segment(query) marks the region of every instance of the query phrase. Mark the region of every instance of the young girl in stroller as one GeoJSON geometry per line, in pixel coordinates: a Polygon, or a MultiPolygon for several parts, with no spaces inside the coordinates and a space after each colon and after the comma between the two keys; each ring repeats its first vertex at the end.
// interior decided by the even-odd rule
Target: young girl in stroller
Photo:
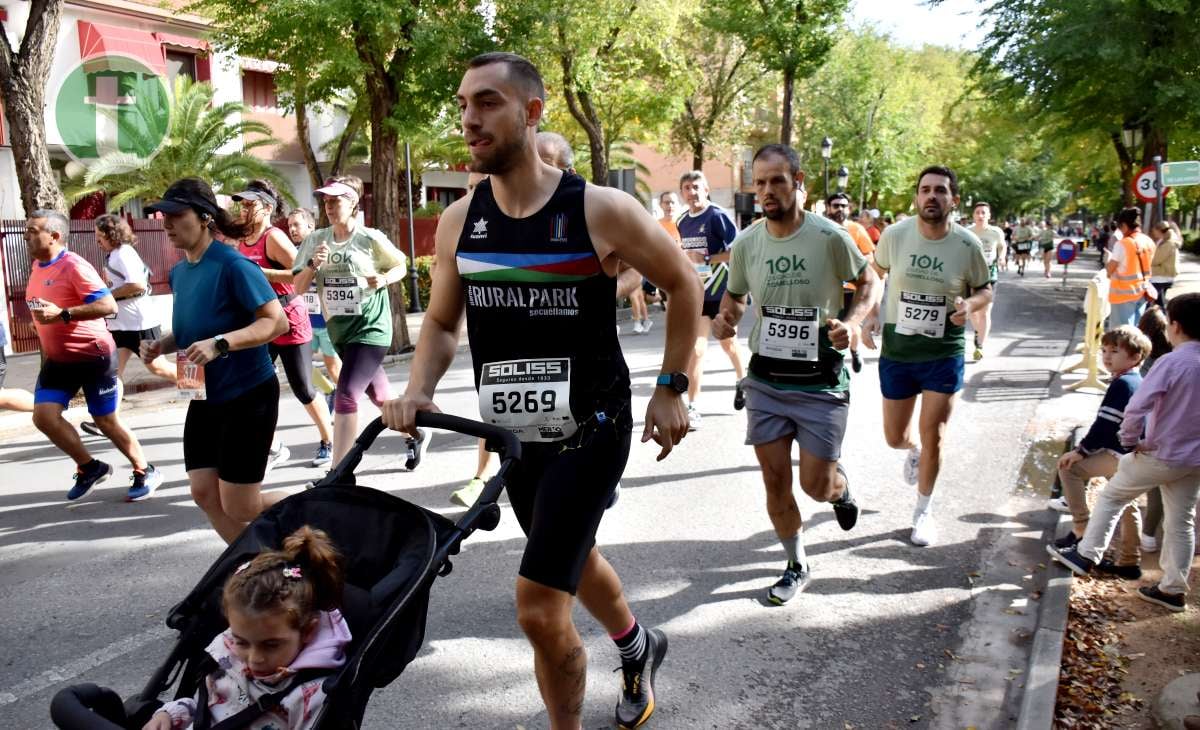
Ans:
{"type": "Polygon", "coordinates": [[[302,526],[284,540],[282,550],[263,552],[237,569],[223,586],[222,605],[230,627],[210,643],[206,652],[216,663],[196,698],[179,699],[161,706],[143,730],[181,730],[192,727],[199,713],[207,712],[211,720],[206,727],[248,710],[267,696],[285,693],[276,705],[248,725],[255,730],[304,730],[311,727],[325,696],[321,685],[326,677],[346,662],[345,649],[352,636],[339,610],[343,586],[340,556],[325,532],[302,526]]]}

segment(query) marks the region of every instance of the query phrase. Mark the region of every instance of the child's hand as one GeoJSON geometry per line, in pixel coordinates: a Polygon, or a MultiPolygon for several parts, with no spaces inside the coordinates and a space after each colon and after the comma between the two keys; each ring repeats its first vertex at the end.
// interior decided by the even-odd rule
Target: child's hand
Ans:
{"type": "Polygon", "coordinates": [[[144,725],[142,730],[171,730],[172,726],[172,720],[170,715],[164,711],[159,711],[154,714],[150,720],[144,725]]]}
{"type": "Polygon", "coordinates": [[[1064,454],[1059,460],[1057,465],[1059,470],[1064,470],[1069,469],[1077,463],[1081,461],[1084,457],[1077,451],[1073,450],[1064,454]]]}

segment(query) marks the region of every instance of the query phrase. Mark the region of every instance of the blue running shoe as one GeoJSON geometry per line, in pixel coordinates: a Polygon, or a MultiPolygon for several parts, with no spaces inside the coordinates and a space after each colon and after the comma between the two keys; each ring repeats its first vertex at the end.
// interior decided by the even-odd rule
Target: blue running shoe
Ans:
{"type": "Polygon", "coordinates": [[[149,498],[164,481],[162,473],[152,465],[148,465],[145,471],[140,473],[135,471],[132,476],[132,483],[126,496],[126,502],[132,502],[141,501],[149,498]]]}
{"type": "Polygon", "coordinates": [[[332,456],[332,445],[328,442],[321,441],[319,446],[310,464],[313,467],[319,467],[330,463],[332,456]]]}
{"type": "Polygon", "coordinates": [[[93,486],[106,480],[113,472],[112,466],[104,462],[93,459],[90,464],[83,467],[78,467],[74,477],[75,483],[66,496],[69,501],[75,501],[87,494],[93,486]]]}

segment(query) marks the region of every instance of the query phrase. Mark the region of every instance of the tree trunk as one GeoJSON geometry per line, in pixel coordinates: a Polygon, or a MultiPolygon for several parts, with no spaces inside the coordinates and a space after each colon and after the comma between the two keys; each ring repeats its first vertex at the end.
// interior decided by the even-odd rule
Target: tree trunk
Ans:
{"type": "MultiPolygon", "coordinates": [[[[397,131],[389,122],[392,110],[398,102],[398,96],[389,79],[368,78],[367,86],[370,97],[372,208],[373,214],[373,226],[383,232],[394,245],[400,246],[399,203],[401,181],[396,151],[399,140],[397,131]]],[[[402,282],[389,286],[393,324],[393,337],[390,352],[400,352],[411,346],[411,339],[407,326],[404,303],[404,287],[402,282]]]]}
{"type": "Polygon", "coordinates": [[[783,100],[781,116],[780,144],[791,146],[792,128],[792,109],[795,78],[795,68],[786,68],[783,72],[783,100]]]}
{"type": "Polygon", "coordinates": [[[1120,171],[1120,194],[1122,208],[1130,207],[1133,203],[1133,194],[1131,188],[1133,172],[1132,151],[1125,147],[1119,132],[1112,132],[1111,139],[1117,154],[1120,171]]]}
{"type": "Polygon", "coordinates": [[[703,139],[699,139],[693,142],[692,149],[693,158],[692,165],[692,170],[702,170],[705,158],[705,145],[703,139]]]}
{"type": "Polygon", "coordinates": [[[322,186],[324,178],[319,164],[311,144],[307,114],[307,94],[305,88],[298,81],[294,90],[295,116],[298,143],[300,147],[313,190],[322,186]]]}
{"type": "Polygon", "coordinates": [[[67,205],[54,177],[47,146],[44,118],[45,90],[50,73],[63,4],[62,0],[32,0],[29,11],[29,18],[20,50],[14,54],[8,40],[6,27],[0,22],[0,92],[3,96],[15,166],[23,206],[27,215],[35,209],[52,209],[67,214],[67,205]]]}

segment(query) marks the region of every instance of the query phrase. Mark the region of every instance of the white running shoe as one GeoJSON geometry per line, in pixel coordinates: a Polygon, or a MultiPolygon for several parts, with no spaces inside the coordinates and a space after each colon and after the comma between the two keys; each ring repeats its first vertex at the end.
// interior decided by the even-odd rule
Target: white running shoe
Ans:
{"type": "Polygon", "coordinates": [[[648,319],[644,319],[642,323],[643,327],[643,332],[648,333],[653,325],[653,321],[648,319]]]}
{"type": "Polygon", "coordinates": [[[1047,508],[1058,512],[1069,513],[1070,509],[1065,496],[1061,496],[1048,499],[1046,503],[1047,508]]]}
{"type": "Polygon", "coordinates": [[[919,446],[911,448],[907,453],[903,469],[903,477],[906,483],[910,485],[916,485],[918,481],[921,450],[919,446]]]}
{"type": "Polygon", "coordinates": [[[913,527],[910,538],[913,545],[924,547],[929,546],[936,543],[938,535],[937,528],[933,515],[932,510],[928,510],[914,515],[913,527]]]}
{"type": "Polygon", "coordinates": [[[632,331],[637,334],[641,334],[645,331],[643,326],[640,320],[634,320],[632,331]]]}
{"type": "Polygon", "coordinates": [[[1139,534],[1140,548],[1143,553],[1153,553],[1158,552],[1159,548],[1158,542],[1156,538],[1152,536],[1148,536],[1144,534],[1139,534]]]}
{"type": "Polygon", "coordinates": [[[290,450],[283,442],[278,442],[275,449],[274,447],[269,451],[265,474],[269,474],[276,465],[286,462],[290,459],[290,450]]]}
{"type": "Polygon", "coordinates": [[[689,432],[698,430],[702,424],[702,415],[693,407],[695,406],[689,404],[687,409],[688,427],[689,432]]]}

